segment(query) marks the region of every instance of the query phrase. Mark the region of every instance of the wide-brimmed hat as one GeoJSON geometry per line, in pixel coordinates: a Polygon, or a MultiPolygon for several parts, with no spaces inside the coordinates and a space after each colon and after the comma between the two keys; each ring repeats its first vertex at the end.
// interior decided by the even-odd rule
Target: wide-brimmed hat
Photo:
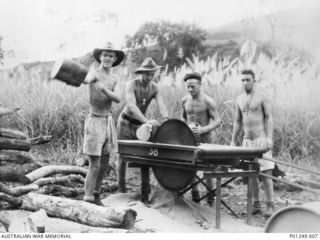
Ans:
{"type": "Polygon", "coordinates": [[[114,45],[110,42],[108,42],[104,47],[100,48],[95,48],[93,51],[93,55],[96,60],[100,63],[101,62],[99,58],[102,51],[111,51],[115,53],[117,58],[117,60],[113,63],[112,67],[119,65],[123,60],[125,55],[123,51],[115,49],[114,45]]]}
{"type": "Polygon", "coordinates": [[[150,57],[146,57],[148,58],[145,58],[141,65],[138,69],[136,69],[135,73],[141,73],[153,71],[157,70],[163,67],[161,66],[156,64],[152,58],[150,57]]]}

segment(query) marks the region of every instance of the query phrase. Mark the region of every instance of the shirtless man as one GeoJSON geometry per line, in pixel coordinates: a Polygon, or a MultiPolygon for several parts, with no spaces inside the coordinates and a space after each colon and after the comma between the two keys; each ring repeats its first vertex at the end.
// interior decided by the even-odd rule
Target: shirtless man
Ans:
{"type": "MultiPolygon", "coordinates": [[[[183,115],[183,119],[191,128],[193,132],[199,139],[200,143],[214,143],[214,139],[211,132],[219,126],[221,121],[218,113],[216,107],[216,105],[213,99],[201,91],[201,77],[198,73],[194,73],[185,74],[184,80],[186,83],[189,94],[183,97],[182,101],[183,115]]],[[[191,192],[193,201],[198,202],[200,198],[198,189],[196,184],[193,188],[191,192]]],[[[212,206],[214,199],[214,195],[209,191],[207,199],[207,203],[212,206]]],[[[206,183],[211,190],[213,190],[214,184],[213,179],[207,179],[206,183]]]]}
{"type": "MultiPolygon", "coordinates": [[[[242,77],[242,84],[244,88],[244,93],[238,96],[236,100],[236,110],[231,145],[235,146],[237,138],[240,132],[241,128],[243,128],[244,134],[244,138],[242,146],[247,147],[269,148],[270,150],[267,154],[271,155],[271,149],[273,144],[272,140],[273,136],[273,123],[270,103],[264,94],[255,89],[255,75],[253,71],[249,69],[241,71],[242,77]]],[[[263,178],[264,189],[266,197],[266,204],[267,208],[264,214],[265,217],[270,217],[274,211],[273,194],[273,183],[271,179],[267,178],[263,178]]],[[[253,181],[253,214],[261,213],[261,204],[259,200],[259,182],[257,177],[253,181]]],[[[260,167],[260,171],[271,176],[272,169],[274,168],[274,163],[272,162],[259,159],[260,167]]]]}
{"type": "Polygon", "coordinates": [[[84,200],[98,205],[102,205],[99,195],[101,182],[108,166],[109,161],[110,149],[114,143],[116,145],[116,136],[114,124],[111,113],[112,102],[120,103],[120,97],[114,90],[118,80],[116,76],[111,73],[111,68],[120,64],[124,57],[124,51],[116,50],[111,43],[107,43],[106,47],[94,49],[93,54],[95,59],[100,65],[97,69],[92,68],[88,73],[83,83],[89,84],[89,95],[90,111],[85,121],[84,136],[83,153],[89,156],[89,170],[86,177],[85,186],[85,193],[84,200]]]}
{"type": "MultiPolygon", "coordinates": [[[[128,140],[137,139],[136,135],[136,131],[141,125],[146,123],[155,124],[156,120],[148,120],[145,115],[148,107],[152,100],[155,99],[157,103],[160,113],[163,118],[168,118],[168,114],[162,98],[159,92],[158,86],[153,81],[156,71],[162,67],[156,64],[151,57],[144,59],[142,65],[134,72],[139,74],[139,78],[129,81],[126,86],[126,104],[118,119],[117,127],[118,139],[121,140],[128,140]]],[[[125,181],[126,171],[126,165],[124,160],[119,155],[118,174],[118,183],[120,192],[126,192],[126,185],[125,181]]],[[[141,200],[144,201],[148,200],[147,197],[150,190],[148,183],[149,169],[141,169],[141,180],[142,184],[148,184],[143,186],[142,185],[141,200]]]]}

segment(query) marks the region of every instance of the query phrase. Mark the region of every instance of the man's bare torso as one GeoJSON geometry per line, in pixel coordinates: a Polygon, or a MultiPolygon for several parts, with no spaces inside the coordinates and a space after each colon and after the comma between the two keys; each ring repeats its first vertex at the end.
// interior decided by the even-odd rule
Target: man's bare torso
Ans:
{"type": "MultiPolygon", "coordinates": [[[[136,80],[132,80],[130,83],[129,82],[131,89],[132,87],[135,95],[136,103],[137,106],[143,114],[145,114],[147,109],[151,102],[155,97],[158,90],[156,85],[154,82],[150,82],[148,86],[144,88],[145,87],[142,87],[139,79],[134,79],[136,80]]],[[[125,113],[131,116],[135,116],[134,115],[127,106],[125,106],[124,113],[125,113]]]]}
{"type": "Polygon", "coordinates": [[[238,106],[240,110],[242,117],[242,121],[244,133],[244,139],[255,139],[260,137],[264,137],[266,135],[265,130],[265,124],[264,120],[265,118],[263,106],[263,97],[260,92],[256,92],[252,95],[248,95],[244,93],[238,96],[237,101],[238,106]]]}
{"type": "Polygon", "coordinates": [[[101,116],[105,116],[109,114],[111,110],[112,102],[112,100],[106,94],[101,91],[96,89],[94,85],[98,82],[102,83],[108,89],[113,91],[115,87],[117,79],[114,75],[106,73],[101,69],[96,69],[95,72],[95,76],[97,80],[89,84],[89,94],[90,112],[96,115],[101,116]]]}
{"type": "Polygon", "coordinates": [[[207,104],[204,93],[200,95],[199,99],[194,99],[189,95],[185,96],[183,99],[183,105],[186,113],[186,117],[187,123],[196,123],[200,125],[200,126],[204,126],[209,124],[210,120],[209,110],[207,104]]]}

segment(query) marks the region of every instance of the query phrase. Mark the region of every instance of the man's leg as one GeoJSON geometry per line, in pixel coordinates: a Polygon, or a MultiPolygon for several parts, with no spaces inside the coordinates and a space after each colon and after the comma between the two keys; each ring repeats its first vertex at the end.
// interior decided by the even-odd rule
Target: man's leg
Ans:
{"type": "Polygon", "coordinates": [[[124,193],[126,192],[126,184],[125,180],[126,176],[126,163],[122,157],[120,153],[119,155],[117,171],[117,178],[119,190],[119,192],[124,193]]]}
{"type": "MultiPolygon", "coordinates": [[[[273,214],[274,210],[273,192],[273,183],[272,179],[263,177],[262,181],[263,181],[264,190],[266,198],[266,206],[267,208],[265,213],[264,214],[265,217],[269,217],[273,214]]],[[[272,174],[272,170],[267,170],[262,173],[265,173],[266,175],[270,175],[272,174]]]]}
{"type": "Polygon", "coordinates": [[[213,178],[208,178],[210,179],[206,179],[206,183],[210,190],[207,189],[208,194],[207,198],[207,202],[209,206],[212,206],[214,202],[214,196],[215,196],[213,192],[212,191],[215,187],[216,186],[215,181],[215,179],[213,178]]]}
{"type": "MultiPolygon", "coordinates": [[[[124,193],[126,192],[126,181],[125,183],[126,175],[126,163],[123,158],[121,154],[118,154],[117,174],[117,178],[118,188],[119,192],[124,193]]],[[[117,136],[118,140],[130,140],[129,122],[126,120],[125,120],[121,118],[123,117],[119,116],[117,124],[117,129],[116,127],[117,132],[117,136]]]]}
{"type": "Polygon", "coordinates": [[[93,195],[95,188],[97,180],[97,177],[99,173],[100,167],[100,156],[95,156],[89,155],[89,168],[88,172],[86,176],[85,185],[85,193],[84,200],[90,202],[94,202],[94,195],[93,195]]]}
{"type": "MultiPolygon", "coordinates": [[[[200,200],[200,196],[198,184],[196,184],[196,185],[192,187],[191,193],[192,201],[196,202],[197,204],[200,200]]],[[[192,184],[194,184],[197,180],[198,179],[194,178],[191,183],[192,184]]]]}
{"type": "Polygon", "coordinates": [[[252,177],[252,183],[253,199],[253,206],[252,213],[253,215],[261,213],[261,204],[259,198],[260,193],[259,182],[259,178],[257,177],[252,177]]]}
{"type": "Polygon", "coordinates": [[[107,154],[109,155],[102,155],[100,159],[100,167],[98,175],[95,186],[94,193],[93,192],[95,199],[97,205],[103,205],[100,199],[100,187],[104,177],[107,170],[107,169],[109,162],[109,156],[111,155],[107,154]]]}

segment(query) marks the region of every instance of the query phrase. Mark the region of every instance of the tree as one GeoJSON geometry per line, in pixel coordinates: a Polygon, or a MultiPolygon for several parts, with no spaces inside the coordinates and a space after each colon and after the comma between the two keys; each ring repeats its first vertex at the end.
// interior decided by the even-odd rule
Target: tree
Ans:
{"type": "Polygon", "coordinates": [[[162,21],[158,22],[150,22],[143,24],[133,36],[126,36],[126,46],[130,51],[131,62],[138,64],[140,64],[144,57],[149,56],[153,57],[159,64],[164,65],[168,64],[169,68],[171,69],[184,63],[187,58],[191,58],[193,54],[198,54],[204,51],[202,44],[206,37],[206,32],[194,24],[182,23],[172,23],[168,21],[162,21]]]}

